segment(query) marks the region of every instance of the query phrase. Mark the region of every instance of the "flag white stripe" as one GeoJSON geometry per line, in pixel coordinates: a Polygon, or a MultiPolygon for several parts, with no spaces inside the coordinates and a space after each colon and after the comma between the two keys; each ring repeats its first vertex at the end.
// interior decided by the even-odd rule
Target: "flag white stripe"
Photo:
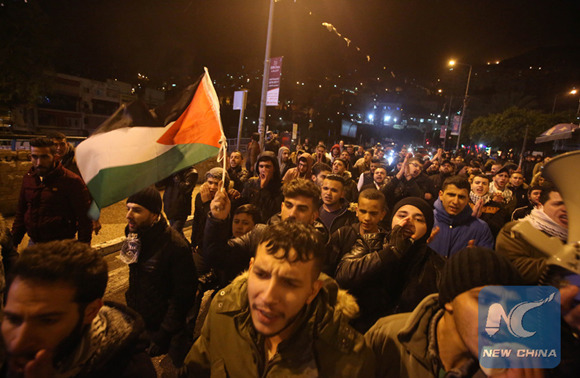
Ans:
{"type": "Polygon", "coordinates": [[[148,161],[166,152],[175,146],[171,145],[164,145],[155,142],[173,125],[173,121],[164,127],[126,127],[95,135],[80,143],[76,149],[76,154],[79,165],[79,169],[83,178],[87,183],[95,177],[101,169],[136,164],[148,161]]]}

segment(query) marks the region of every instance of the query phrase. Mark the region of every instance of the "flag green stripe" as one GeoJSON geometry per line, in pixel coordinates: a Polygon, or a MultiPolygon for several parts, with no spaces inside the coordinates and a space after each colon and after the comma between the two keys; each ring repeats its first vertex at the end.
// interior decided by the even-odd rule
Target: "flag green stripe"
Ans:
{"type": "Polygon", "coordinates": [[[203,144],[180,144],[159,156],[146,162],[124,166],[113,167],[103,169],[86,184],[89,189],[94,200],[101,209],[117,202],[144,188],[157,182],[174,173],[212,157],[217,155],[219,148],[203,144]]]}

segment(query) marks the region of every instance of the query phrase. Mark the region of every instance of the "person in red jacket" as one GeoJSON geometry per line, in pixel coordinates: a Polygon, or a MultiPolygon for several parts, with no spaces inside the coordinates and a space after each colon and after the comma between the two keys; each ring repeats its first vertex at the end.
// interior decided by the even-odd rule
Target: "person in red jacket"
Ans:
{"type": "Polygon", "coordinates": [[[30,236],[31,244],[56,240],[73,239],[78,234],[77,240],[90,244],[93,226],[91,220],[87,215],[91,201],[89,192],[81,177],[67,169],[55,158],[56,147],[53,141],[47,138],[37,138],[30,141],[32,167],[23,179],[17,211],[12,228],[12,233],[15,246],[19,245],[26,233],[30,236]]]}

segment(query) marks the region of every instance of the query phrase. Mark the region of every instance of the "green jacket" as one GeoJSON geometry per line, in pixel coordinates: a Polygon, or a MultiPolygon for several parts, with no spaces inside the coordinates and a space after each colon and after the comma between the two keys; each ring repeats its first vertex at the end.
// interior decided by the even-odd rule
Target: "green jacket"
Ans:
{"type": "Polygon", "coordinates": [[[264,338],[254,330],[248,306],[247,283],[247,273],[243,273],[214,297],[201,334],[186,357],[185,362],[189,375],[195,377],[227,377],[371,377],[374,371],[374,358],[372,352],[365,343],[364,338],[347,324],[349,316],[354,316],[359,308],[352,297],[338,288],[335,281],[327,277],[324,286],[297,322],[297,332],[279,345],[277,354],[269,361],[265,360],[264,338]]]}
{"type": "Polygon", "coordinates": [[[411,378],[419,377],[423,378],[434,377],[486,377],[478,367],[478,362],[474,359],[460,368],[448,372],[444,371],[438,355],[436,343],[436,329],[431,323],[438,320],[442,315],[438,302],[438,294],[430,294],[418,305],[413,312],[393,315],[379,319],[375,324],[365,335],[368,344],[373,350],[377,363],[376,377],[411,378]]]}

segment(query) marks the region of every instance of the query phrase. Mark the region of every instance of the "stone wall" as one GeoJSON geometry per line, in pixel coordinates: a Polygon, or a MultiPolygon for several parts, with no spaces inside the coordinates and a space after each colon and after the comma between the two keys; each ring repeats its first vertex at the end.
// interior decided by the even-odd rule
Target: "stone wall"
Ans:
{"type": "Polygon", "coordinates": [[[0,213],[6,217],[14,215],[16,211],[23,176],[30,169],[31,164],[28,150],[20,150],[16,151],[4,150],[0,150],[0,213]]]}

